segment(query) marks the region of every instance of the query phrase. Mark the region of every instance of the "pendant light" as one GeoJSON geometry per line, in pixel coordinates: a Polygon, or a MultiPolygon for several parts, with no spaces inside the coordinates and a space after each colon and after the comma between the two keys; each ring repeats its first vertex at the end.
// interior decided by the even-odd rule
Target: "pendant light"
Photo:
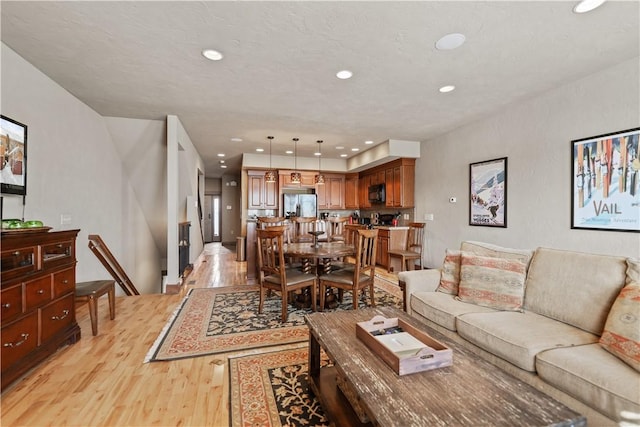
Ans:
{"type": "Polygon", "coordinates": [[[321,172],[321,144],[323,143],[322,139],[317,141],[318,145],[318,173],[315,177],[314,182],[315,180],[315,184],[320,184],[320,185],[325,183],[325,177],[321,172]]]}
{"type": "Polygon", "coordinates": [[[299,139],[300,138],[293,138],[294,144],[294,172],[291,173],[291,183],[298,184],[302,183],[301,182],[301,173],[297,171],[297,143],[299,139]]]}
{"type": "Polygon", "coordinates": [[[265,182],[268,183],[275,183],[277,180],[277,173],[276,171],[272,169],[272,156],[271,152],[273,136],[268,136],[269,142],[269,170],[266,171],[265,176],[265,182]]]}

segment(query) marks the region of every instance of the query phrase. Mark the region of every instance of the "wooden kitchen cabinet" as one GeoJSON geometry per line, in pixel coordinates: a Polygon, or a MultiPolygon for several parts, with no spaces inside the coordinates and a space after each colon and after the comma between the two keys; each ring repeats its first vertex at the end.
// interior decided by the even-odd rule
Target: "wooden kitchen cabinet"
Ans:
{"type": "Polygon", "coordinates": [[[266,182],[264,177],[265,171],[253,171],[247,171],[248,179],[248,184],[247,188],[248,200],[247,205],[248,209],[278,209],[278,187],[277,182],[270,183],[266,182]]]}
{"type": "Polygon", "coordinates": [[[297,171],[301,173],[301,180],[300,184],[291,182],[291,173],[295,171],[292,170],[279,170],[279,179],[281,188],[313,188],[315,185],[314,177],[315,179],[316,172],[304,171],[297,171]]]}
{"type": "Polygon", "coordinates": [[[359,183],[358,174],[347,174],[345,177],[345,209],[357,209],[360,207],[359,196],[359,183]]]}
{"type": "Polygon", "coordinates": [[[360,208],[370,208],[372,207],[368,200],[368,189],[370,185],[385,184],[385,207],[398,208],[407,208],[414,207],[415,203],[415,159],[402,158],[360,173],[359,178],[359,199],[360,208]]]}
{"type": "MultiPolygon", "coordinates": [[[[406,242],[408,227],[390,227],[383,226],[379,227],[375,227],[378,229],[378,239],[376,249],[376,264],[385,268],[389,268],[389,261],[388,252],[391,250],[398,250],[403,249],[406,242]]],[[[392,266],[399,269],[399,264],[392,266]]],[[[398,259],[394,258],[394,262],[398,261],[398,259]]]]}
{"type": "Polygon", "coordinates": [[[320,185],[316,184],[315,188],[317,196],[318,209],[345,209],[344,197],[345,191],[345,179],[344,175],[338,174],[325,174],[325,183],[320,185]]]}
{"type": "Polygon", "coordinates": [[[378,237],[376,251],[376,264],[382,266],[386,268],[388,265],[389,238],[390,234],[388,230],[380,229],[378,231],[378,237]]]}
{"type": "Polygon", "coordinates": [[[2,270],[0,304],[2,327],[0,334],[2,342],[0,349],[1,369],[1,386],[3,390],[10,384],[52,354],[62,345],[75,343],[82,335],[75,316],[75,268],[76,264],[75,247],[76,238],[79,230],[52,232],[25,229],[18,231],[2,232],[1,266],[2,270]]]}
{"type": "Polygon", "coordinates": [[[368,197],[368,191],[371,184],[371,175],[361,175],[359,179],[359,202],[360,208],[371,208],[371,204],[368,197]]]}

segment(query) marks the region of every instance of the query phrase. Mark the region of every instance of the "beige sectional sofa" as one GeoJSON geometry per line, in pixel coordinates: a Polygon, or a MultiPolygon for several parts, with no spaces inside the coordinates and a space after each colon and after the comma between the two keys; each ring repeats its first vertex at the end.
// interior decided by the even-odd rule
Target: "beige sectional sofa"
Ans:
{"type": "MultiPolygon", "coordinates": [[[[442,269],[401,272],[398,277],[405,291],[406,311],[455,341],[461,343],[498,366],[585,415],[592,426],[611,425],[625,421],[640,425],[640,371],[607,350],[599,342],[611,309],[625,285],[637,279],[637,261],[620,257],[591,254],[544,248],[533,251],[504,248],[482,242],[463,242],[459,251],[448,251],[442,269]],[[497,292],[491,287],[502,281],[497,292]]],[[[634,307],[631,314],[627,313],[625,320],[631,320],[637,328],[639,313],[634,307]]]]}

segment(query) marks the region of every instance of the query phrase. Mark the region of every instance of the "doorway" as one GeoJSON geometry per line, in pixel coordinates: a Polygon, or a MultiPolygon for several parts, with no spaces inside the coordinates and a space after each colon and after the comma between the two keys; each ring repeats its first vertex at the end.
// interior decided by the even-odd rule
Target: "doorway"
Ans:
{"type": "Polygon", "coordinates": [[[205,243],[216,242],[221,242],[221,226],[220,222],[221,214],[221,195],[205,195],[204,202],[203,230],[205,243]]]}

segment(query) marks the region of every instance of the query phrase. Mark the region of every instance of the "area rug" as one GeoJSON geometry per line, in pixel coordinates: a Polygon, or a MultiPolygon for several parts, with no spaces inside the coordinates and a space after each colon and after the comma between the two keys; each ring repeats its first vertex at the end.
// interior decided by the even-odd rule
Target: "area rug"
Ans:
{"type": "MultiPolygon", "coordinates": [[[[261,426],[265,427],[288,426],[329,426],[328,421],[321,406],[315,396],[309,391],[307,378],[308,354],[307,345],[301,348],[229,358],[230,392],[230,426],[261,426]]],[[[329,361],[323,353],[321,365],[325,366],[329,361]]]]}
{"type": "MultiPolygon", "coordinates": [[[[229,352],[301,342],[308,340],[308,330],[303,317],[313,311],[309,309],[296,309],[290,305],[287,322],[281,322],[281,298],[275,294],[265,300],[263,314],[258,314],[259,291],[257,286],[237,286],[235,287],[207,288],[192,289],[179,306],[146,356],[145,362],[170,360],[229,352]]],[[[380,278],[375,279],[375,299],[377,306],[394,305],[401,308],[401,293],[398,286],[380,278]]],[[[352,305],[351,293],[345,291],[343,301],[335,310],[351,309],[352,305]]],[[[364,303],[360,300],[360,306],[365,307],[364,303]]]]}

